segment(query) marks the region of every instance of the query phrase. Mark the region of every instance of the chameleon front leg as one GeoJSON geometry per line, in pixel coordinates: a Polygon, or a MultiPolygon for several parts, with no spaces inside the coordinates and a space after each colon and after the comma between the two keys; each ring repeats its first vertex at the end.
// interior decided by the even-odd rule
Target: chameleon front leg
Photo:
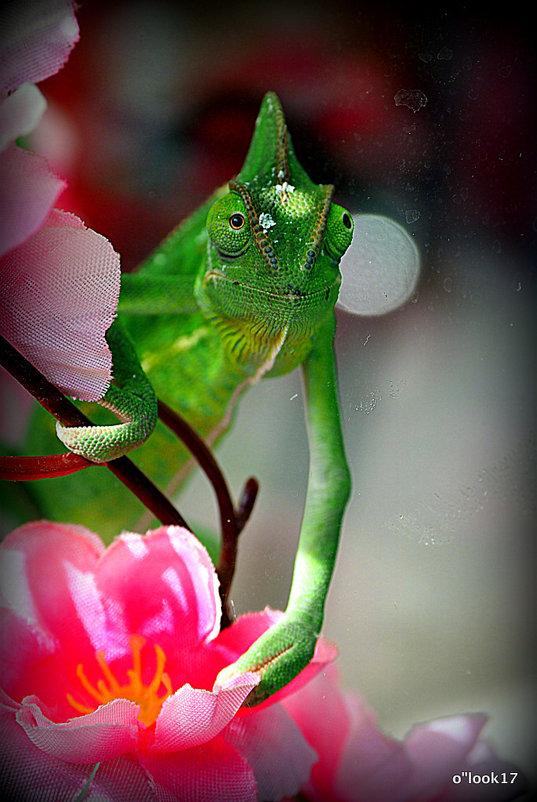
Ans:
{"type": "Polygon", "coordinates": [[[305,506],[289,599],[284,618],[260,637],[237,662],[223,671],[220,677],[244,670],[258,671],[261,675],[261,682],[248,698],[246,705],[257,705],[292,680],[311,660],[323,620],[325,602],[336,559],[341,523],[350,492],[350,474],[345,455],[340,420],[333,341],[335,322],[333,316],[323,327],[313,349],[303,365],[310,460],[309,476],[305,506]]]}
{"type": "Polygon", "coordinates": [[[57,436],[71,451],[97,463],[104,463],[119,457],[143,443],[155,428],[157,417],[157,401],[154,391],[139,362],[132,341],[124,329],[120,320],[116,319],[108,331],[106,337],[112,353],[114,382],[103,397],[97,403],[106,408],[110,409],[121,422],[115,425],[66,427],[57,421],[56,428],[57,436]]]}
{"type": "MultiPolygon", "coordinates": [[[[57,437],[72,451],[95,463],[104,463],[121,456],[141,445],[154,430],[157,418],[157,400],[153,389],[139,362],[133,342],[119,319],[116,319],[106,334],[106,338],[112,352],[113,368],[113,382],[104,396],[96,402],[111,411],[121,422],[115,425],[84,427],[65,427],[58,422],[56,426],[57,437]]],[[[190,275],[174,274],[155,275],[144,271],[122,275],[121,293],[118,307],[121,315],[153,315],[157,324],[159,314],[172,314],[179,315],[196,309],[193,293],[193,279],[190,275]]],[[[158,259],[158,252],[147,261],[158,259]]]]}

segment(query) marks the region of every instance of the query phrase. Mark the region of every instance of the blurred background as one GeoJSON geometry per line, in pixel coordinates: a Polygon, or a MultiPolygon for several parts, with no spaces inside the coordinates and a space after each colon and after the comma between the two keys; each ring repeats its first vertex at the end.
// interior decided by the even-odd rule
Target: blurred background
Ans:
{"type": "MultiPolygon", "coordinates": [[[[360,317],[338,310],[337,350],[343,423],[354,488],[345,521],[338,564],[329,599],[324,634],[338,644],[344,683],[367,698],[385,729],[400,737],[416,721],[469,710],[489,712],[488,734],[501,753],[535,775],[535,756],[535,300],[536,184],[534,54],[530,23],[506,10],[473,15],[468,11],[334,0],[322,6],[280,3],[174,4],[157,0],[108,4],[87,0],[77,11],[82,36],[65,69],[41,85],[50,107],[32,142],[70,183],[59,203],[112,241],[126,270],[133,269],[174,225],[241,168],[262,95],[270,88],[280,96],[299,159],[314,181],[336,184],[336,199],[355,213],[385,214],[407,229],[421,255],[421,279],[407,304],[385,316],[360,317]]],[[[248,474],[258,476],[262,487],[254,515],[243,535],[233,595],[237,612],[286,604],[307,478],[307,445],[299,374],[263,382],[244,398],[236,426],[219,451],[220,462],[236,495],[248,474]]],[[[203,478],[194,478],[179,506],[187,519],[215,526],[211,492],[203,478]]]]}

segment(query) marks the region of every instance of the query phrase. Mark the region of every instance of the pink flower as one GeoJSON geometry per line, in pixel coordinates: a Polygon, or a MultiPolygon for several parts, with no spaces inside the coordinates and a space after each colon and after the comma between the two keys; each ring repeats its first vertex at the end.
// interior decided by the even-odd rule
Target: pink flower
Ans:
{"type": "Polygon", "coordinates": [[[105,238],[86,228],[79,217],[52,209],[66,184],[52,172],[42,157],[14,145],[14,138],[29,132],[37,123],[46,105],[41,93],[31,82],[43,80],[61,69],[78,37],[78,26],[70,0],[44,0],[37,4],[24,2],[10,5],[4,22],[0,66],[0,333],[66,394],[86,400],[97,400],[105,393],[111,379],[112,358],[104,336],[114,317],[119,296],[120,278],[119,257],[105,238]]]}
{"type": "Polygon", "coordinates": [[[8,4],[3,10],[2,23],[2,38],[0,56],[0,151],[19,136],[27,134],[35,128],[46,107],[46,103],[40,92],[34,85],[58,72],[66,61],[79,36],[79,29],[71,0],[21,0],[21,2],[8,4]]]}
{"type": "MultiPolygon", "coordinates": [[[[106,550],[97,536],[81,527],[39,521],[18,528],[0,546],[2,574],[0,671],[3,741],[0,750],[0,770],[4,784],[15,796],[45,799],[72,799],[80,792],[98,763],[89,798],[173,800],[275,800],[296,794],[307,779],[317,756],[281,702],[282,692],[257,708],[241,707],[260,676],[246,672],[218,684],[215,680],[220,670],[238,658],[258,636],[282,616],[271,610],[245,616],[219,634],[220,604],[215,571],[205,549],[193,535],[178,527],[161,527],[144,536],[124,533],[106,550]]],[[[335,656],[335,648],[321,639],[313,661],[284,691],[295,691],[335,656]]]]}
{"type": "Polygon", "coordinates": [[[340,690],[336,666],[328,667],[297,693],[286,697],[281,703],[319,756],[309,779],[302,789],[302,794],[313,802],[437,802],[499,802],[514,799],[524,791],[525,782],[517,767],[497,757],[490,746],[480,735],[488,717],[477,713],[455,715],[415,725],[402,742],[386,735],[377,726],[374,713],[358,695],[345,693],[340,690]],[[472,785],[467,781],[469,770],[474,775],[496,777],[496,783],[490,779],[472,785]]]}

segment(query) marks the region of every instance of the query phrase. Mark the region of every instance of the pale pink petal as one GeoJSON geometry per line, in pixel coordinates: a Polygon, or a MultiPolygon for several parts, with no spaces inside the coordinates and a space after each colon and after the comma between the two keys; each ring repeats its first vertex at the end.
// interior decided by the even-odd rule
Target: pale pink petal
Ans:
{"type": "Polygon", "coordinates": [[[283,618],[284,614],[280,611],[266,607],[263,611],[241,615],[231,626],[221,631],[213,645],[227,658],[227,662],[232,662],[237,659],[237,656],[242,654],[262,635],[273,625],[279,623],[283,618]]]}
{"type": "Polygon", "coordinates": [[[78,218],[68,213],[53,211],[41,229],[17,248],[4,255],[0,262],[0,284],[2,295],[2,334],[52,382],[68,395],[87,400],[97,400],[105,393],[111,378],[112,358],[104,335],[115,317],[120,287],[120,270],[119,257],[107,239],[84,226],[78,218]]]}
{"type": "Polygon", "coordinates": [[[173,667],[187,672],[190,653],[213,636],[218,629],[221,609],[215,570],[206,550],[193,535],[181,527],[169,526],[156,529],[143,536],[131,533],[121,535],[108,549],[97,569],[96,578],[100,593],[114,608],[122,611],[127,632],[148,637],[163,648],[168,658],[166,669],[171,674],[173,667]]]}
{"type": "Polygon", "coordinates": [[[474,747],[487,720],[485,715],[477,713],[440,718],[423,724],[415,725],[406,737],[404,743],[406,752],[414,767],[412,780],[409,785],[409,792],[413,795],[432,794],[450,781],[453,774],[464,765],[467,757],[474,747]]]}
{"type": "Polygon", "coordinates": [[[412,775],[412,764],[400,742],[386,735],[378,728],[374,713],[355,695],[346,697],[345,701],[350,720],[350,729],[340,754],[333,785],[335,791],[341,799],[350,802],[407,802],[413,798],[408,789],[408,784],[412,775]]]}
{"type": "Polygon", "coordinates": [[[216,736],[233,718],[248,695],[259,682],[259,675],[245,673],[234,677],[221,687],[213,691],[193,688],[189,685],[183,686],[165,701],[156,723],[155,740],[152,751],[165,752],[188,749],[206,743],[216,736]]]}
{"type": "Polygon", "coordinates": [[[81,656],[93,656],[94,650],[90,642],[80,614],[86,599],[77,597],[75,578],[80,575],[91,575],[104,549],[102,542],[84,527],[43,521],[37,521],[23,525],[8,535],[0,545],[0,564],[3,576],[1,587],[4,606],[28,622],[36,630],[48,636],[62,647],[64,661],[70,656],[76,665],[81,656]]]}
{"type": "Polygon", "coordinates": [[[190,802],[257,802],[258,798],[254,776],[246,761],[240,756],[236,750],[220,736],[208,743],[196,748],[166,754],[142,753],[139,757],[141,763],[150,776],[158,802],[173,802],[173,800],[184,800],[190,802]]]}
{"type": "Polygon", "coordinates": [[[403,746],[393,739],[386,737],[377,727],[374,715],[358,697],[344,695],[339,686],[339,677],[335,666],[331,665],[298,692],[285,698],[282,704],[303,733],[306,739],[319,755],[319,759],[312,769],[311,776],[303,789],[313,802],[323,802],[327,799],[336,799],[340,802],[401,802],[410,798],[406,793],[406,783],[412,772],[411,762],[406,756],[403,746]]]}
{"type": "Polygon", "coordinates": [[[69,762],[94,762],[112,759],[124,753],[134,751],[136,746],[141,725],[138,719],[139,706],[132,702],[122,699],[116,699],[98,708],[94,712],[60,723],[53,722],[42,710],[40,700],[34,696],[24,697],[16,715],[16,719],[34,745],[47,754],[69,762]]]}
{"type": "MultiPolygon", "coordinates": [[[[24,242],[42,226],[50,213],[58,197],[66,186],[65,182],[54,174],[43,157],[12,145],[0,153],[0,257],[24,242]]],[[[4,294],[2,291],[2,307],[4,294]]]]}
{"type": "Polygon", "coordinates": [[[36,688],[35,681],[34,668],[36,664],[41,665],[56,651],[57,645],[53,638],[41,630],[37,625],[22,618],[4,607],[0,607],[0,686],[15,699],[20,700],[27,692],[29,688],[36,688]]]}
{"type": "Polygon", "coordinates": [[[453,773],[459,775],[464,772],[459,783],[453,782],[451,778],[442,791],[434,797],[434,802],[506,802],[517,799],[528,790],[526,779],[518,766],[499,758],[487,742],[483,740],[479,740],[463,764],[453,773]],[[498,782],[469,783],[466,779],[470,773],[482,777],[496,777],[498,782]],[[505,778],[507,782],[499,782],[505,778]]]}
{"type": "Polygon", "coordinates": [[[5,95],[14,90],[24,82],[36,83],[54,74],[63,66],[80,35],[71,0],[32,0],[32,2],[16,2],[8,4],[4,11],[0,59],[1,93],[5,95]]]}
{"type": "Polygon", "coordinates": [[[15,141],[18,137],[27,135],[37,126],[46,108],[46,101],[39,89],[34,84],[24,83],[0,104],[0,153],[11,143],[15,141]]]}
{"type": "MultiPolygon", "coordinates": [[[[155,802],[156,796],[151,779],[138,760],[134,755],[126,754],[114,759],[101,763],[91,783],[90,790],[86,799],[90,802],[155,802]]],[[[69,802],[74,802],[70,797],[69,802]]]]}
{"type": "MultiPolygon", "coordinates": [[[[0,713],[0,728],[2,735],[0,739],[0,779],[3,798],[7,800],[39,800],[39,802],[67,802],[77,798],[82,791],[90,776],[93,768],[92,764],[75,765],[53,757],[45,753],[33,744],[12,713],[0,713]]],[[[130,800],[144,798],[132,796],[130,800]]]]}
{"type": "Polygon", "coordinates": [[[226,740],[234,745],[254,772],[258,788],[259,798],[271,802],[286,796],[294,797],[310,776],[311,768],[318,758],[317,753],[307,743],[301,731],[281,705],[274,705],[266,710],[256,710],[253,714],[236,717],[226,728],[223,733],[226,740]]]}

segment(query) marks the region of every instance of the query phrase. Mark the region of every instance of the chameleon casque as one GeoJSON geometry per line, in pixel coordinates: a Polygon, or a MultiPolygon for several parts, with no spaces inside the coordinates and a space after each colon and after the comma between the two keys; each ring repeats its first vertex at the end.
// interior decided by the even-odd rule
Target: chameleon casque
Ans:
{"type": "MultiPolygon", "coordinates": [[[[118,317],[107,334],[113,357],[114,381],[99,404],[111,410],[122,423],[95,427],[56,428],[59,437],[69,449],[99,463],[136,449],[131,456],[163,490],[173,473],[188,461],[188,454],[157,420],[156,395],[187,419],[209,444],[214,444],[229,425],[236,400],[246,388],[263,378],[281,375],[301,365],[304,381],[310,464],[306,499],[288,604],[283,620],[265,633],[231,669],[260,671],[262,679],[250,703],[260,702],[291,680],[310,661],[322,624],[325,600],[335,561],[341,521],[351,487],[343,445],[338,404],[334,350],[335,306],[341,280],[338,263],[352,240],[353,220],[346,210],[332,202],[333,186],[315,184],[297,161],[278,97],[270,92],[264,97],[245,164],[237,177],[219,190],[170,235],[134,274],[123,275],[118,317]]],[[[105,535],[133,527],[140,513],[132,496],[104,470],[88,470],[72,476],[32,483],[41,514],[90,526],[105,535]]],[[[44,413],[31,436],[30,453],[45,453],[44,413]]]]}

